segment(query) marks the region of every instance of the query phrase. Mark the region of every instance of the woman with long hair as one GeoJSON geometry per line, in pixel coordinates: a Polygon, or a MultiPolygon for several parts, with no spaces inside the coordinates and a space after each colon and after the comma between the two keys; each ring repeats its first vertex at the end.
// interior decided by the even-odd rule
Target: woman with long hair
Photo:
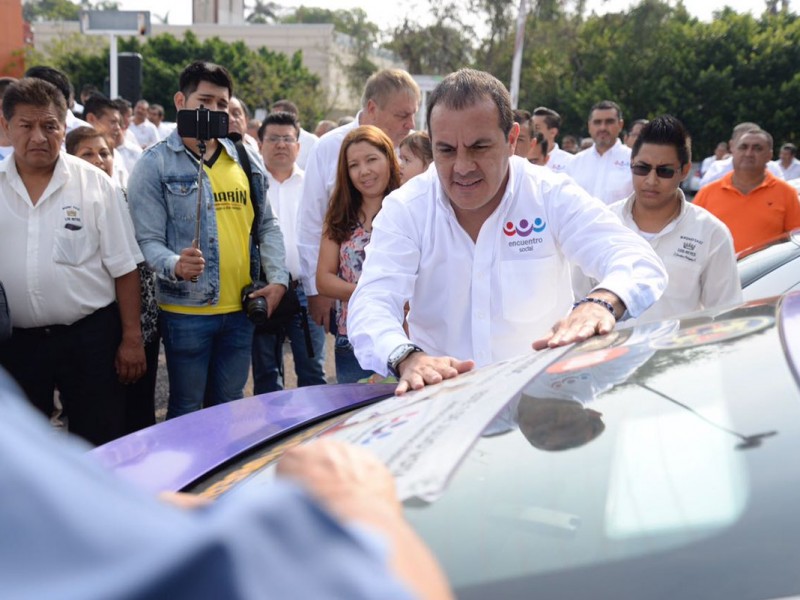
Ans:
{"type": "Polygon", "coordinates": [[[344,138],[338,160],[336,181],[324,223],[316,278],[318,293],[337,299],[335,359],[338,383],[348,383],[369,377],[373,372],[360,369],[347,335],[347,303],[355,289],[360,276],[365,254],[365,247],[369,243],[373,219],[380,210],[384,197],[400,186],[400,170],[390,138],[378,128],[371,126],[362,126],[353,130],[344,138]]]}

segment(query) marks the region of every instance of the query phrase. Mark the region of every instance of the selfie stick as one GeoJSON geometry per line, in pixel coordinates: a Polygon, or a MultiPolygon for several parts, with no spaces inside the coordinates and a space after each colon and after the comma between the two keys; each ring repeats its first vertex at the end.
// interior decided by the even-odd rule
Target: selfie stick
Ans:
{"type": "MultiPolygon", "coordinates": [[[[201,220],[202,202],[202,180],[204,164],[204,157],[206,150],[206,145],[205,140],[202,135],[199,135],[197,140],[200,153],[200,158],[198,166],[197,194],[196,207],[196,213],[195,234],[192,243],[192,248],[199,249],[199,241],[201,220]]],[[[193,276],[190,280],[194,283],[198,282],[199,276],[193,276]]],[[[198,132],[200,126],[199,119],[200,111],[198,111],[198,132]]]]}

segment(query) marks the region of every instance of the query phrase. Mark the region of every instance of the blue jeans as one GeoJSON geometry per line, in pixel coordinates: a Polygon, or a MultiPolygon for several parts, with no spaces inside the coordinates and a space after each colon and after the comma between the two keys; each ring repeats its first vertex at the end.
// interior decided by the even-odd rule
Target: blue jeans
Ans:
{"type": "MultiPolygon", "coordinates": [[[[310,315],[307,318],[314,358],[309,357],[306,343],[301,314],[296,314],[285,332],[285,336],[289,338],[299,387],[322,384],[326,383],[324,370],[325,350],[325,329],[314,322],[310,315]]],[[[260,394],[284,389],[283,336],[264,334],[256,332],[253,339],[252,358],[254,385],[254,394],[260,394]]],[[[296,291],[301,305],[307,308],[307,297],[299,286],[296,291]]]]}
{"type": "Polygon", "coordinates": [[[337,333],[335,343],[335,359],[337,383],[354,383],[361,379],[370,377],[374,372],[362,369],[355,356],[352,344],[346,336],[337,333]]]}
{"type": "Polygon", "coordinates": [[[161,311],[160,322],[169,378],[169,395],[167,420],[197,410],[204,405],[209,406],[242,398],[249,370],[254,327],[242,311],[218,315],[187,315],[161,311]]]}

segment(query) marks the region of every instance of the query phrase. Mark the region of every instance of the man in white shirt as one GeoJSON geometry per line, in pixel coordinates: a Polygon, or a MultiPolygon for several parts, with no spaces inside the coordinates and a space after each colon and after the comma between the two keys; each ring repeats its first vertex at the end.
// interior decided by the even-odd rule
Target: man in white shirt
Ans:
{"type": "Polygon", "coordinates": [[[573,159],[574,155],[561,149],[555,139],[559,132],[561,125],[561,117],[555,110],[541,106],[533,110],[532,123],[534,132],[542,134],[547,142],[547,159],[541,164],[544,164],[553,171],[559,173],[565,172],[567,167],[573,159]]]}
{"type": "Polygon", "coordinates": [[[794,179],[800,178],[800,161],[796,157],[797,149],[795,145],[790,143],[786,143],[782,145],[779,154],[779,159],[770,163],[780,168],[784,179],[787,181],[794,179]]]}
{"type": "Polygon", "coordinates": [[[344,137],[351,131],[361,125],[373,125],[383,130],[397,147],[402,140],[414,127],[414,118],[419,105],[420,95],[418,86],[407,72],[399,69],[386,69],[373,74],[367,81],[362,98],[362,108],[354,121],[335,129],[319,139],[313,148],[307,164],[298,228],[298,238],[302,283],[309,302],[309,310],[315,322],[328,329],[333,300],[318,294],[315,282],[322,226],[336,178],[336,170],[339,153],[344,137]]]}
{"type": "Polygon", "coordinates": [[[716,147],[714,153],[710,156],[705,158],[702,162],[700,168],[700,176],[703,177],[713,163],[718,160],[721,160],[729,156],[729,154],[727,142],[719,142],[716,147]]]}
{"type": "MultiPolygon", "coordinates": [[[[258,132],[262,157],[266,167],[269,186],[267,194],[272,209],[279,222],[286,251],[286,266],[291,275],[293,285],[301,305],[307,307],[307,300],[299,277],[300,267],[297,245],[297,228],[298,210],[302,199],[304,172],[296,164],[299,147],[298,139],[300,128],[295,116],[289,112],[278,111],[268,114],[258,132]]],[[[325,330],[306,315],[306,324],[302,322],[303,315],[295,315],[283,335],[273,335],[256,331],[253,341],[252,363],[253,367],[254,393],[260,394],[283,389],[284,362],[283,357],[283,342],[285,337],[289,338],[299,387],[326,383],[324,371],[325,349],[325,330]],[[305,330],[310,334],[306,339],[305,330]],[[311,341],[311,349],[306,345],[311,341]]]]}
{"type": "Polygon", "coordinates": [[[14,328],[11,339],[0,348],[0,363],[17,379],[34,405],[49,417],[56,385],[62,392],[62,401],[68,398],[69,430],[99,445],[125,433],[125,384],[134,382],[145,373],[145,358],[140,323],[140,281],[136,264],[143,261],[119,186],[90,163],[60,151],[65,134],[66,100],[55,86],[38,78],[26,77],[6,89],[0,123],[14,146],[12,157],[0,163],[0,280],[4,285],[14,328]]]}
{"type": "Polygon", "coordinates": [[[679,185],[691,172],[690,138],[684,126],[674,117],[667,115],[656,118],[643,127],[632,149],[632,175],[634,192],[626,199],[611,205],[611,211],[618,215],[624,224],[647,240],[662,260],[668,272],[669,283],[662,297],[641,315],[648,319],[662,319],[697,310],[731,305],[742,301],[742,295],[732,237],[727,227],[707,210],[687,202],[679,185]]]}
{"type": "Polygon", "coordinates": [[[159,139],[163,140],[170,134],[175,127],[175,123],[168,124],[164,122],[165,112],[164,108],[162,105],[154,103],[149,105],[148,110],[148,120],[156,126],[159,135],[159,139]]]}
{"type": "Polygon", "coordinates": [[[133,133],[142,149],[144,149],[158,142],[160,139],[158,131],[155,125],[148,120],[148,112],[149,104],[146,100],[142,99],[135,104],[133,111],[133,118],[129,126],[128,130],[133,133]]]}
{"type": "Polygon", "coordinates": [[[588,126],[593,145],[577,154],[565,171],[585,190],[606,204],[610,204],[628,196],[633,190],[630,169],[630,149],[620,141],[619,136],[624,124],[620,107],[614,102],[606,100],[593,105],[589,115],[588,126]]]}
{"type": "Polygon", "coordinates": [[[133,168],[143,152],[134,135],[129,131],[132,109],[129,101],[121,97],[112,100],[120,115],[120,129],[118,134],[114,137],[115,149],[121,157],[123,163],[129,174],[133,172],[133,168]]]}
{"type": "Polygon", "coordinates": [[[432,141],[435,166],[389,195],[375,220],[360,281],[350,303],[347,330],[362,368],[399,376],[398,394],[449,378],[479,365],[489,364],[530,350],[563,345],[611,331],[624,312],[636,317],[658,299],[666,285],[664,266],[645,241],[623,226],[609,210],[566,177],[530,164],[527,160],[512,156],[519,127],[513,120],[509,93],[501,82],[488,73],[464,69],[445,77],[428,98],[427,122],[432,141]],[[589,295],[573,305],[569,263],[578,263],[601,283],[589,295]],[[409,302],[408,335],[403,330],[404,306],[409,302]]]}
{"type": "Polygon", "coordinates": [[[94,128],[103,133],[112,141],[114,158],[113,162],[114,178],[123,189],[127,188],[129,173],[122,154],[117,150],[116,141],[121,139],[121,119],[118,108],[111,100],[99,94],[95,94],[86,99],[84,115],[89,124],[94,128]]]}
{"type": "MultiPolygon", "coordinates": [[[[47,81],[55,86],[64,96],[66,102],[68,103],[72,92],[70,81],[66,74],[58,69],[48,66],[35,66],[27,70],[24,76],[38,78],[47,81]]],[[[65,124],[67,133],[81,126],[89,126],[88,122],[75,116],[75,114],[67,107],[65,124]]]]}
{"type": "MultiPolygon", "coordinates": [[[[305,130],[301,125],[299,139],[300,148],[296,162],[297,166],[305,170],[311,150],[318,139],[318,136],[305,130]]],[[[295,103],[287,99],[282,99],[273,103],[270,108],[271,112],[283,111],[294,115],[300,124],[300,117],[298,108],[295,103]]]]}
{"type": "MultiPolygon", "coordinates": [[[[728,156],[722,159],[714,161],[703,175],[699,184],[701,188],[708,184],[718,180],[734,170],[733,161],[733,157],[730,153],[728,156]]],[[[761,128],[758,124],[751,122],[743,122],[736,125],[733,130],[728,146],[732,149],[736,147],[740,137],[746,133],[761,128]]],[[[768,162],[765,168],[779,179],[784,179],[783,172],[780,167],[773,162],[768,162]]]]}

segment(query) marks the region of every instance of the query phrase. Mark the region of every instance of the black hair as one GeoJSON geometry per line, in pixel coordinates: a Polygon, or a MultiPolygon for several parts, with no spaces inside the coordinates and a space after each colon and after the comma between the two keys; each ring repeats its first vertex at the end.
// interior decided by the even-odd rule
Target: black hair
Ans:
{"type": "Polygon", "coordinates": [[[607,110],[612,109],[616,111],[618,120],[623,120],[623,115],[620,106],[616,103],[612,101],[608,100],[604,100],[595,104],[591,107],[588,119],[591,120],[592,113],[596,110],[607,110]]]}
{"type": "Polygon", "coordinates": [[[453,110],[462,110],[473,106],[483,99],[491,99],[498,110],[499,125],[506,139],[514,122],[510,94],[504,85],[494,76],[486,72],[465,68],[446,76],[436,87],[428,98],[426,123],[433,142],[434,133],[431,129],[431,114],[437,104],[442,104],[445,108],[453,110]]]}
{"type": "Polygon", "coordinates": [[[298,137],[300,133],[300,127],[296,116],[290,112],[284,111],[275,111],[268,114],[262,124],[259,128],[257,133],[259,141],[263,141],[267,125],[289,125],[293,127],[298,137]]]}
{"type": "Polygon", "coordinates": [[[631,160],[637,156],[643,144],[650,144],[672,146],[676,149],[681,167],[691,162],[691,139],[688,131],[678,119],[670,115],[662,115],[651,120],[643,126],[632,148],[631,155],[631,160]]]}
{"type": "Polygon", "coordinates": [[[229,96],[233,96],[233,81],[229,71],[220,65],[205,61],[195,61],[189,65],[181,72],[179,80],[179,89],[186,98],[196,91],[201,81],[206,81],[215,85],[227,88],[229,92],[229,96]]]}
{"type": "Polygon", "coordinates": [[[52,84],[61,92],[64,97],[65,102],[69,101],[71,88],[69,79],[65,73],[55,68],[48,66],[37,66],[29,68],[25,73],[23,77],[30,78],[35,78],[46,81],[52,84]]]}
{"type": "Polygon", "coordinates": [[[548,129],[556,128],[560,129],[562,121],[561,116],[555,110],[542,106],[541,106],[534,109],[533,116],[543,116],[548,129]]]}
{"type": "Polygon", "coordinates": [[[17,105],[28,105],[38,107],[47,107],[53,105],[60,123],[65,124],[67,110],[66,99],[57,87],[46,80],[34,77],[25,77],[8,86],[3,97],[3,115],[6,121],[12,121],[17,105]]]}
{"type": "Polygon", "coordinates": [[[88,97],[84,105],[84,119],[90,114],[94,114],[98,118],[102,117],[105,112],[109,110],[114,110],[119,111],[119,108],[116,103],[105,96],[97,93],[88,97]]]}

